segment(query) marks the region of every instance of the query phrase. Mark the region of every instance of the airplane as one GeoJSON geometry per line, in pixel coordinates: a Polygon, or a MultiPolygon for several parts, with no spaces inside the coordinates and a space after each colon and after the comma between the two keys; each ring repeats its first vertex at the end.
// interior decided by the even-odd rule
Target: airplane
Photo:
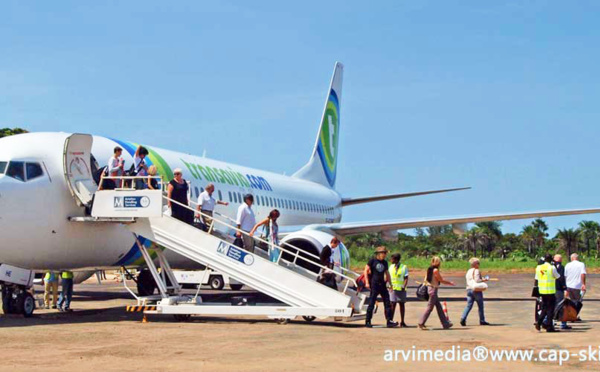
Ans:
{"type": "MultiPolygon", "coordinates": [[[[123,225],[111,223],[77,223],[77,217],[84,217],[96,184],[89,185],[87,190],[72,189],[70,177],[77,173],[92,174],[112,156],[115,145],[122,148],[126,167],[133,163],[133,156],[140,143],[93,135],[89,159],[76,164],[66,164],[66,155],[78,141],[78,134],[55,132],[39,132],[16,135],[0,139],[0,266],[33,271],[66,270],[79,272],[76,282],[84,280],[97,270],[143,267],[144,261],[134,236],[123,225]]],[[[338,62],[334,68],[313,150],[306,165],[289,176],[146,145],[149,152],[145,163],[157,166],[159,175],[166,181],[172,179],[174,168],[182,168],[185,179],[190,182],[191,200],[196,200],[206,183],[213,183],[216,189],[213,195],[216,199],[228,202],[228,206],[219,205],[215,210],[228,219],[234,219],[244,194],[251,193],[255,199],[254,211],[258,220],[265,218],[274,207],[281,211],[279,223],[283,237],[282,244],[288,243],[304,251],[317,255],[333,236],[343,237],[354,234],[377,233],[392,237],[400,229],[433,226],[452,225],[459,231],[468,223],[598,213],[600,209],[575,209],[475,215],[453,217],[400,219],[389,221],[341,222],[344,207],[363,203],[463,190],[467,188],[455,188],[356,198],[343,197],[336,189],[340,127],[340,109],[344,66],[338,62]]],[[[31,284],[13,283],[1,277],[3,301],[23,301],[24,293],[31,284]]],[[[199,264],[167,250],[166,255],[173,268],[194,270],[199,264]]],[[[152,277],[142,270],[138,279],[138,293],[154,292],[152,277]]],[[[342,243],[334,259],[347,269],[350,265],[350,254],[342,243]]],[[[153,242],[141,237],[141,243],[147,247],[159,249],[153,242]]],[[[22,303],[15,306],[6,308],[24,308],[22,303]]]]}

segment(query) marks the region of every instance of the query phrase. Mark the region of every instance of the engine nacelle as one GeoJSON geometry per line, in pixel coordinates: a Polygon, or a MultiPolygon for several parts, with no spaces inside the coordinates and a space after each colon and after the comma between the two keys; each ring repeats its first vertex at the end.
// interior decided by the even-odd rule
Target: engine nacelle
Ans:
{"type": "MultiPolygon", "coordinates": [[[[319,263],[319,259],[312,256],[319,257],[322,250],[326,245],[329,245],[334,235],[326,232],[316,230],[304,229],[286,236],[281,241],[281,246],[294,253],[299,249],[298,256],[306,258],[312,262],[319,263]]],[[[334,252],[333,257],[334,262],[339,262],[341,267],[348,269],[350,268],[350,258],[349,251],[342,242],[334,252]]],[[[321,270],[319,267],[311,264],[304,260],[300,259],[295,261],[299,266],[317,273],[321,270]]],[[[284,253],[282,258],[290,262],[294,261],[294,255],[289,253],[284,253]]],[[[334,270],[341,272],[337,266],[334,270]]]]}

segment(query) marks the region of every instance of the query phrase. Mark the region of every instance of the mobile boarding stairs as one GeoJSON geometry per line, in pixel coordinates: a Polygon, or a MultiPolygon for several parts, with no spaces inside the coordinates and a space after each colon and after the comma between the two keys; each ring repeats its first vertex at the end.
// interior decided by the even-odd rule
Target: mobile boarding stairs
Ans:
{"type": "Polygon", "coordinates": [[[286,320],[301,316],[310,321],[316,318],[355,318],[364,316],[363,308],[366,296],[356,293],[356,280],[344,273],[335,272],[341,279],[341,291],[330,288],[316,281],[317,274],[298,265],[298,260],[306,260],[321,271],[330,270],[320,265],[317,257],[310,257],[307,253],[296,248],[276,246],[265,241],[269,248],[282,250],[276,263],[264,258],[258,246],[253,254],[232,244],[223,237],[213,231],[215,224],[220,224],[231,230],[247,233],[216,217],[212,217],[213,222],[207,232],[173,218],[163,211],[163,199],[190,209],[197,214],[201,213],[164,196],[161,190],[116,189],[97,191],[92,211],[92,218],[131,218],[132,223],[126,223],[127,228],[135,234],[138,246],[157,285],[160,296],[138,297],[128,288],[129,292],[137,299],[139,305],[146,313],[173,314],[183,318],[192,314],[215,315],[264,315],[270,318],[286,320]],[[198,289],[195,296],[184,295],[163,252],[159,249],[154,250],[160,269],[156,265],[151,252],[138,240],[139,235],[192,260],[223,273],[285,304],[249,305],[242,301],[240,306],[228,304],[203,303],[198,289]],[[294,257],[291,261],[282,258],[294,257]]]}

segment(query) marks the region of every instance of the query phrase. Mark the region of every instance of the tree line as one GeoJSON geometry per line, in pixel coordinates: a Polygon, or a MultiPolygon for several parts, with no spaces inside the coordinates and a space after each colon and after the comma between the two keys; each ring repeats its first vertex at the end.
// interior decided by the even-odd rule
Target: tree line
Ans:
{"type": "Polygon", "coordinates": [[[589,257],[600,258],[600,224],[595,221],[585,220],[580,222],[576,228],[569,228],[559,229],[554,237],[549,236],[547,223],[542,219],[536,219],[532,222],[524,226],[519,234],[509,233],[502,233],[501,222],[483,222],[474,224],[469,230],[462,232],[455,232],[451,225],[415,229],[415,236],[399,232],[395,241],[384,240],[381,234],[365,234],[348,237],[345,242],[353,257],[366,258],[371,255],[374,248],[381,245],[385,246],[391,251],[398,251],[409,257],[430,257],[434,255],[440,256],[445,260],[464,260],[471,256],[502,259],[525,260],[538,258],[547,253],[561,253],[569,256],[576,252],[589,257]]]}
{"type": "Polygon", "coordinates": [[[0,128],[0,138],[23,133],[28,133],[28,131],[24,129],[20,128],[12,128],[14,129],[6,128],[0,128]]]}

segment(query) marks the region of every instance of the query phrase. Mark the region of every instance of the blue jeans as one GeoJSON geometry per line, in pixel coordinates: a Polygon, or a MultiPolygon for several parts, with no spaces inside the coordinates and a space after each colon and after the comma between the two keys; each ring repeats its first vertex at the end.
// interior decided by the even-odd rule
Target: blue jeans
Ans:
{"type": "Polygon", "coordinates": [[[484,308],[484,304],[483,293],[474,291],[469,289],[467,292],[467,305],[464,310],[462,315],[461,320],[466,321],[467,318],[474,305],[474,302],[477,302],[480,322],[485,322],[484,308]]]}
{"type": "Polygon", "coordinates": [[[63,277],[62,282],[62,291],[59,298],[58,305],[59,308],[68,309],[70,308],[70,305],[73,293],[73,279],[64,279],[63,277]]]}

